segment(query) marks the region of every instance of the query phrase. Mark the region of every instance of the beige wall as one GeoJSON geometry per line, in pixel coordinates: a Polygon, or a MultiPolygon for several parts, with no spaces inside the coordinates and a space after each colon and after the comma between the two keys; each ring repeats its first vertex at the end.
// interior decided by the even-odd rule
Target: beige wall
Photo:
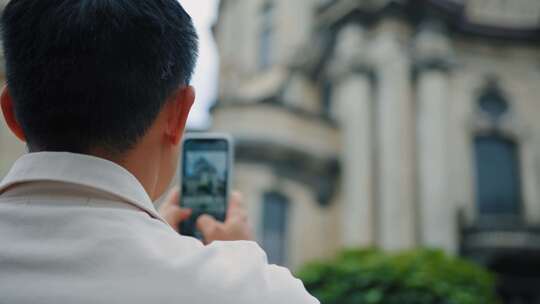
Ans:
{"type": "Polygon", "coordinates": [[[244,194],[244,199],[251,223],[256,234],[257,239],[260,240],[262,235],[262,206],[264,193],[276,191],[286,196],[290,201],[288,220],[286,224],[287,237],[286,241],[288,249],[286,253],[287,261],[287,266],[296,269],[306,261],[330,257],[338,247],[335,228],[336,204],[329,208],[321,207],[318,203],[310,189],[293,181],[276,176],[269,168],[263,165],[246,164],[238,163],[235,168],[235,188],[244,194]]]}
{"type": "MultiPolygon", "coordinates": [[[[273,64],[270,68],[262,70],[258,66],[260,34],[262,27],[261,11],[266,0],[224,0],[223,6],[216,32],[216,37],[220,54],[220,83],[219,94],[222,100],[229,100],[233,99],[237,102],[250,103],[269,96],[281,89],[285,82],[289,80],[289,75],[287,69],[299,54],[302,48],[308,47],[314,24],[313,12],[317,1],[307,0],[298,0],[294,1],[282,0],[273,0],[274,9],[273,36],[270,49],[273,64]]],[[[316,107],[318,95],[309,84],[302,83],[301,79],[293,78],[292,96],[287,100],[294,106],[311,110],[316,107]],[[311,94],[310,98],[300,99],[293,97],[297,89],[311,94]]]]}
{"type": "Polygon", "coordinates": [[[18,157],[24,153],[24,145],[17,139],[11,133],[8,129],[2,117],[0,125],[0,180],[8,172],[10,168],[13,163],[18,157]]]}

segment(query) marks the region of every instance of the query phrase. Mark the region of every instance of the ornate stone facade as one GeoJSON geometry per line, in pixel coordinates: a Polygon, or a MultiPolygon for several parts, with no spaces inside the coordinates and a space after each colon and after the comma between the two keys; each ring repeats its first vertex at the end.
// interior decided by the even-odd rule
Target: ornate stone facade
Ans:
{"type": "MultiPolygon", "coordinates": [[[[331,255],[342,247],[373,246],[394,250],[424,246],[441,248],[451,253],[466,255],[505,275],[504,267],[516,254],[529,257],[529,267],[537,265],[540,247],[540,121],[536,118],[540,113],[540,19],[540,2],[532,0],[506,1],[413,0],[405,1],[375,0],[368,1],[352,0],[317,1],[310,0],[222,0],[215,34],[221,54],[220,95],[213,113],[213,130],[232,132],[238,142],[237,187],[245,193],[262,245],[266,244],[266,229],[272,229],[287,249],[282,262],[294,268],[306,261],[331,255]],[[285,219],[276,219],[283,227],[267,227],[265,195],[276,192],[287,198],[289,208],[285,219]]],[[[510,295],[508,301],[533,299],[534,295],[520,294],[508,283],[502,290],[510,295]]],[[[520,279],[530,278],[527,284],[540,284],[540,272],[531,274],[523,267],[520,279]]]]}

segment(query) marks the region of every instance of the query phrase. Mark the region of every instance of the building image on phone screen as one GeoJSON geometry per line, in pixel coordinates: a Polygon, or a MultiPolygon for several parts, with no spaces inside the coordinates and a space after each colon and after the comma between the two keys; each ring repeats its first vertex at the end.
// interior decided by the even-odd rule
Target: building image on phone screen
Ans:
{"type": "Polygon", "coordinates": [[[224,215],[226,202],[225,201],[226,197],[227,155],[221,151],[189,151],[186,156],[186,169],[183,185],[183,198],[185,206],[192,209],[195,215],[202,214],[209,214],[219,219],[224,215]]]}

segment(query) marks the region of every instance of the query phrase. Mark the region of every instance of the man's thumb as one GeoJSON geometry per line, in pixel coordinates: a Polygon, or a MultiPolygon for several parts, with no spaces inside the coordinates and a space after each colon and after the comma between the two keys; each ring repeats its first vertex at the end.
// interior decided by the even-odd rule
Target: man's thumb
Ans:
{"type": "Polygon", "coordinates": [[[187,220],[191,215],[192,213],[191,209],[183,209],[177,206],[168,206],[170,207],[163,209],[167,212],[162,213],[162,215],[169,225],[171,226],[176,230],[178,229],[178,225],[183,221],[187,220]]]}
{"type": "Polygon", "coordinates": [[[209,215],[205,214],[198,217],[196,225],[198,230],[202,233],[205,238],[205,239],[210,238],[215,234],[219,227],[218,227],[220,223],[214,218],[209,215]]]}
{"type": "Polygon", "coordinates": [[[187,209],[181,208],[179,214],[178,212],[179,222],[187,220],[191,216],[192,212],[192,210],[191,209],[187,209]]]}

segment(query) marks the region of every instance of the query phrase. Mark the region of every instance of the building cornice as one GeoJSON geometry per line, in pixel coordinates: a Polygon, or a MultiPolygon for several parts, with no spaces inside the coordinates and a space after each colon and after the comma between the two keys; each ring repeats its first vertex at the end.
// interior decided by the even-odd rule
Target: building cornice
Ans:
{"type": "Polygon", "coordinates": [[[445,20],[453,32],[457,32],[468,36],[488,38],[502,40],[532,42],[540,43],[540,23],[536,26],[517,28],[505,27],[498,24],[478,24],[466,17],[465,8],[465,4],[447,0],[425,0],[427,7],[427,13],[435,15],[445,20]]]}
{"type": "Polygon", "coordinates": [[[344,80],[351,76],[356,75],[362,75],[369,79],[370,82],[374,84],[376,83],[376,74],[373,67],[370,65],[359,62],[353,63],[348,64],[343,62],[339,62],[331,65],[326,74],[327,79],[331,79],[333,84],[339,83],[344,80]]]}
{"type": "Polygon", "coordinates": [[[302,119],[306,119],[311,121],[315,121],[323,124],[331,128],[338,128],[338,123],[334,120],[326,115],[305,110],[305,109],[288,104],[284,102],[276,97],[269,97],[269,98],[256,101],[245,102],[229,100],[221,100],[217,102],[210,108],[210,112],[213,113],[220,110],[226,108],[228,109],[233,108],[247,108],[249,107],[258,108],[262,105],[279,108],[288,112],[302,119]]]}
{"type": "Polygon", "coordinates": [[[465,5],[447,0],[407,0],[401,1],[383,0],[360,1],[356,0],[337,0],[332,3],[320,8],[317,17],[318,28],[337,27],[352,20],[371,26],[389,17],[399,17],[414,27],[426,19],[433,18],[443,20],[447,25],[450,31],[464,37],[479,38],[503,42],[531,44],[540,44],[540,25],[520,28],[505,27],[497,24],[480,24],[468,19],[465,14],[465,5]]]}
{"type": "Polygon", "coordinates": [[[413,68],[413,75],[416,76],[424,72],[431,71],[439,71],[449,73],[453,68],[456,65],[447,58],[437,57],[429,57],[427,58],[423,58],[415,60],[413,68]]]}
{"type": "Polygon", "coordinates": [[[415,53],[414,51],[413,74],[414,78],[423,72],[436,70],[434,71],[450,72],[456,65],[455,61],[453,58],[453,52],[450,39],[448,36],[446,25],[437,20],[426,20],[420,25],[414,41],[415,53]]]}
{"type": "Polygon", "coordinates": [[[235,145],[236,152],[235,153],[237,161],[241,163],[248,163],[263,164],[268,166],[274,171],[276,175],[294,180],[310,188],[316,194],[316,198],[320,205],[324,207],[329,205],[337,192],[340,174],[340,165],[337,158],[332,158],[324,159],[291,146],[287,146],[279,143],[263,140],[255,140],[237,139],[235,145]]]}

